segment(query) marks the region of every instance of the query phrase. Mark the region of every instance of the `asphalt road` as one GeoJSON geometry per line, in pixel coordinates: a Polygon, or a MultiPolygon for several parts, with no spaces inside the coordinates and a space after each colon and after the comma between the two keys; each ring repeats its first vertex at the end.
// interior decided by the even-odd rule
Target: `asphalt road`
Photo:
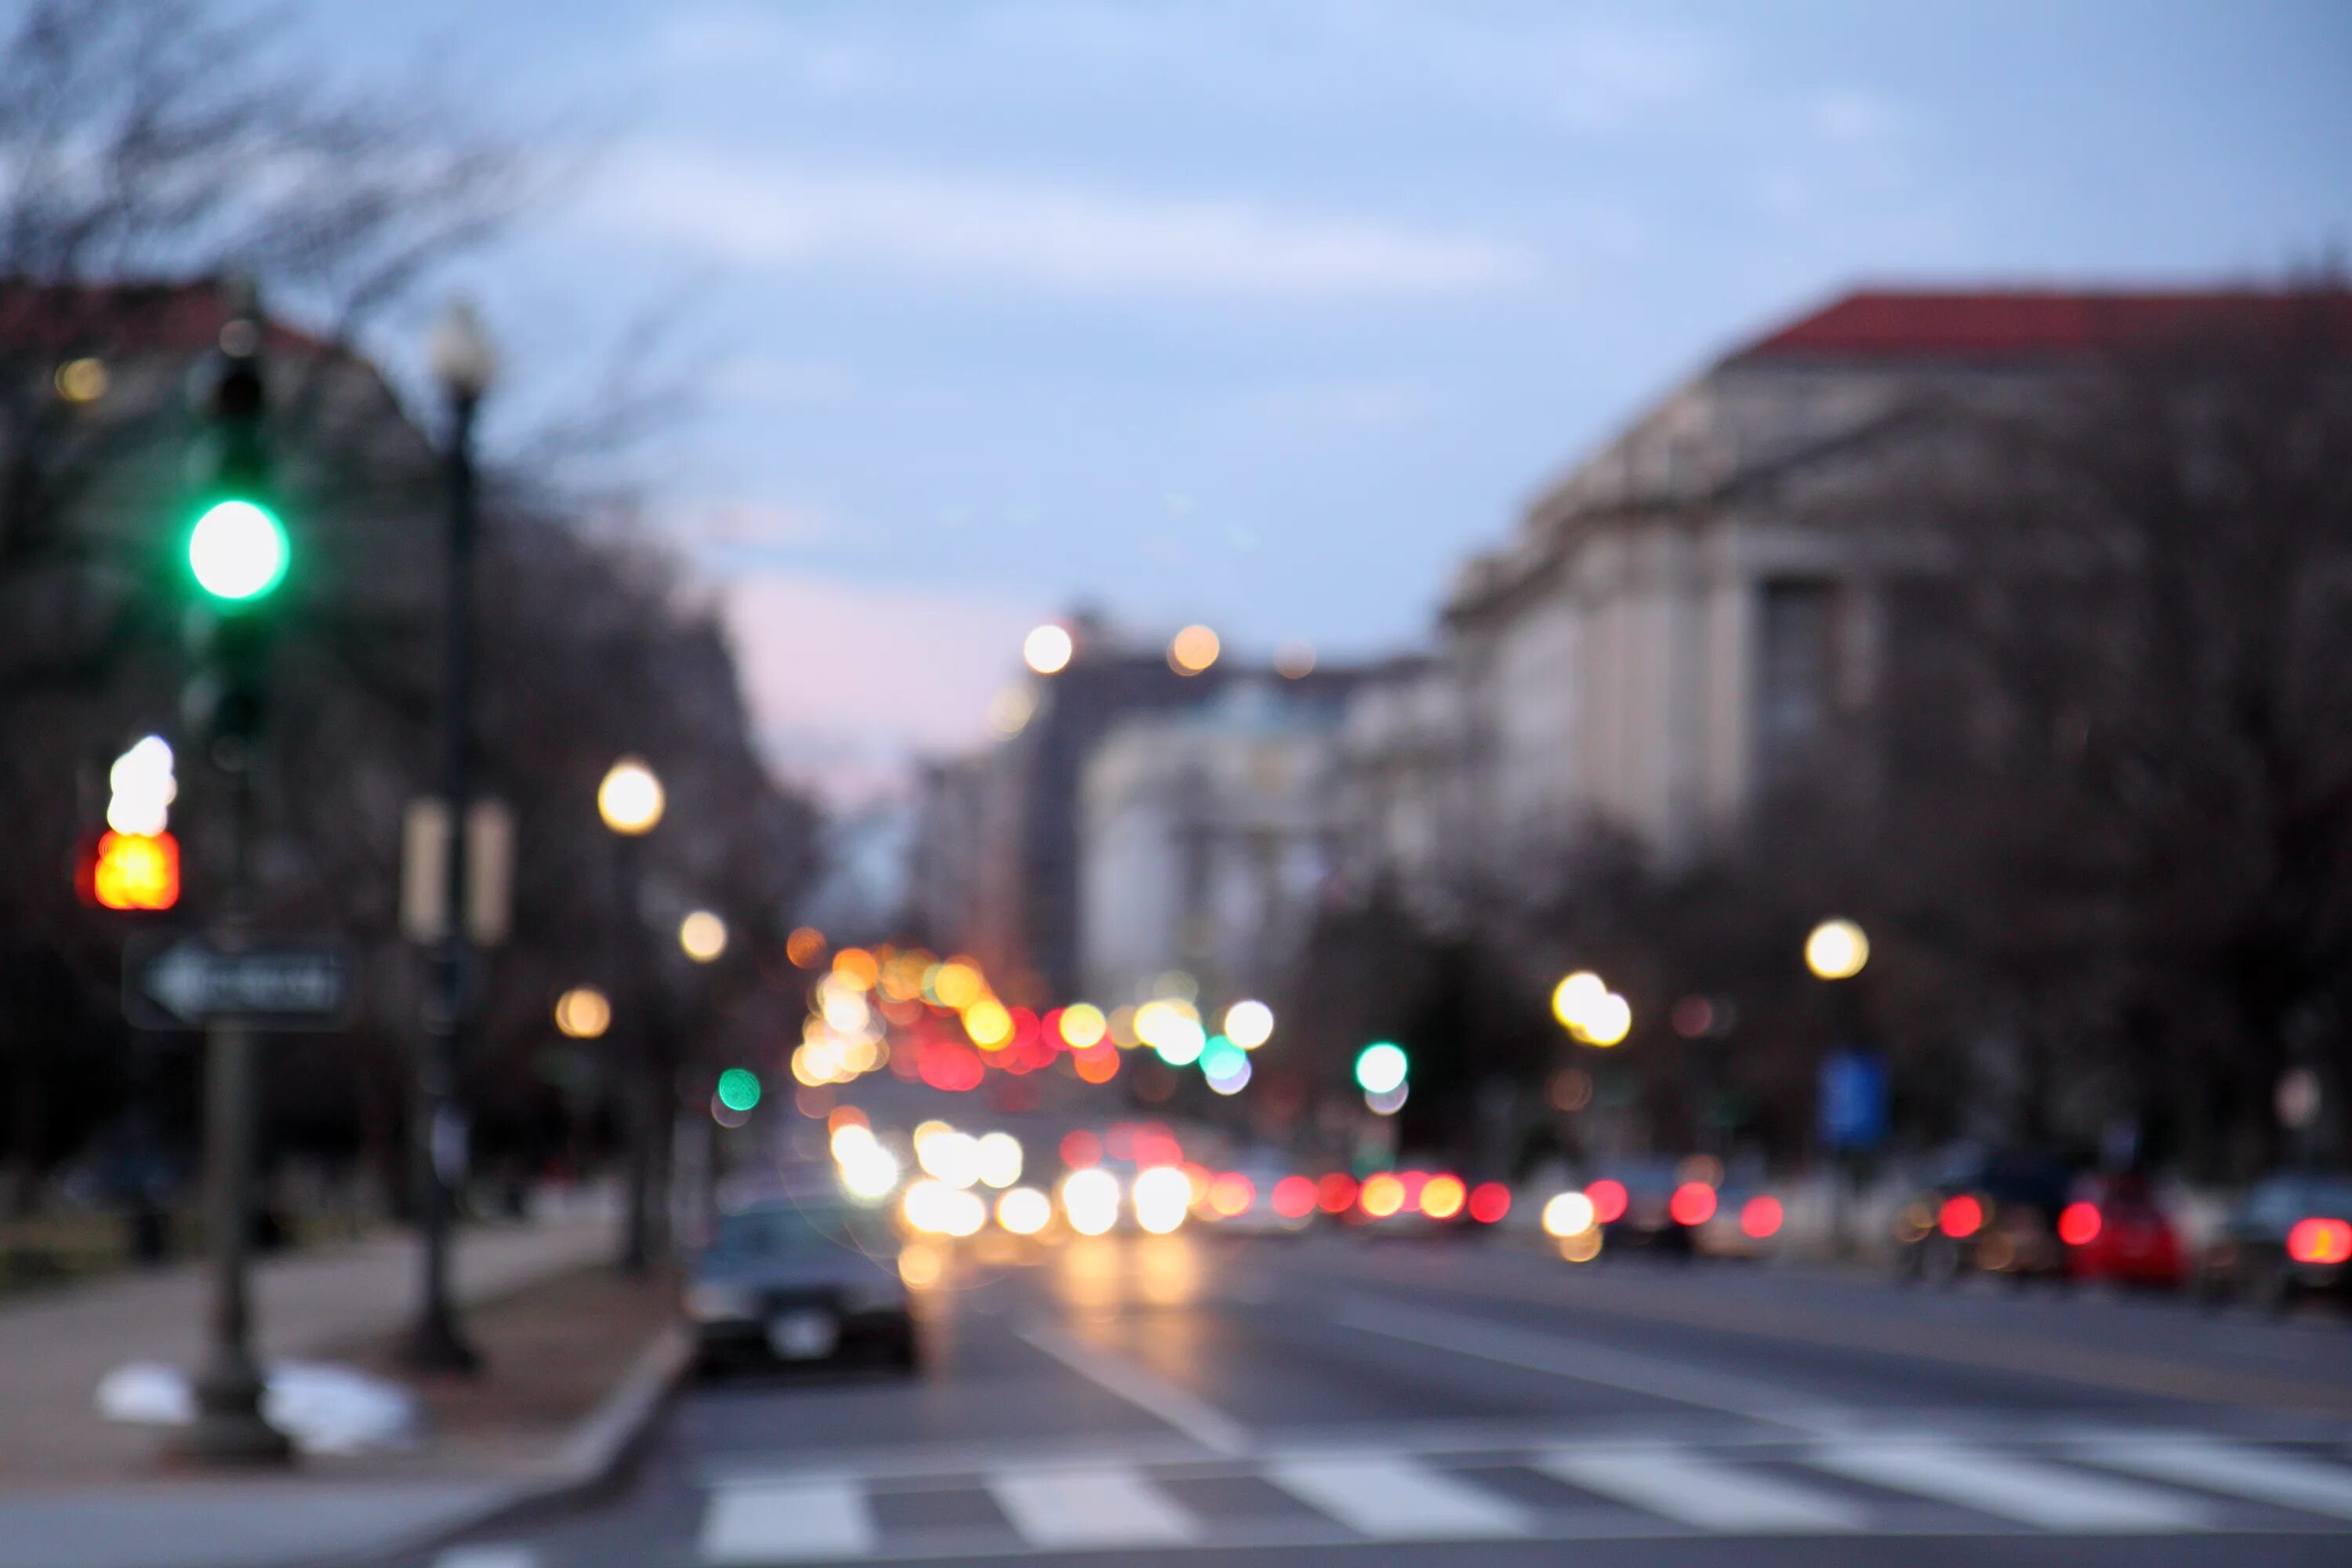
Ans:
{"type": "Polygon", "coordinates": [[[1524,1244],[1474,1240],[1245,1239],[1190,1233],[1076,1242],[1022,1259],[964,1258],[927,1300],[928,1372],[912,1380],[856,1370],[752,1375],[694,1386],[677,1402],[626,1492],[596,1509],[505,1528],[440,1552],[434,1568],[603,1568],[849,1562],[1255,1565],[2039,1563],[2352,1563],[2352,1323],[2206,1316],[2182,1304],[1978,1285],[1932,1292],[1800,1269],[1615,1259],[1575,1267],[1524,1244]]]}

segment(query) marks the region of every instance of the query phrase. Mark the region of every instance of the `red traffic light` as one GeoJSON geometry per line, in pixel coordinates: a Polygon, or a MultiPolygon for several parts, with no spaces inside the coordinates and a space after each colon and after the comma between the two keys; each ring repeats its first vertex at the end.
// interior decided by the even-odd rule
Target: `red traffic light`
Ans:
{"type": "Polygon", "coordinates": [[[180,893],[180,851],[175,837],[168,832],[152,835],[126,834],[110,831],[100,835],[87,859],[81,886],[85,898],[103,908],[124,910],[163,910],[176,906],[180,893]]]}

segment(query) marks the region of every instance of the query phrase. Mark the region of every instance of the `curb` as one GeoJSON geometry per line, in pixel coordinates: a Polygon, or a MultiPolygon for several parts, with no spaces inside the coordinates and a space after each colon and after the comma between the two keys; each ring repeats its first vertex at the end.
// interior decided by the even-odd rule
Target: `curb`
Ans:
{"type": "Polygon", "coordinates": [[[579,1503],[606,1492],[625,1479],[669,1397],[694,1360],[694,1337],[686,1324],[673,1321],[639,1352],[622,1380],[592,1414],[576,1425],[546,1473],[510,1485],[479,1505],[433,1522],[415,1534],[383,1541],[362,1550],[312,1562],[308,1568],[352,1568],[410,1555],[430,1553],[467,1535],[579,1503]]]}

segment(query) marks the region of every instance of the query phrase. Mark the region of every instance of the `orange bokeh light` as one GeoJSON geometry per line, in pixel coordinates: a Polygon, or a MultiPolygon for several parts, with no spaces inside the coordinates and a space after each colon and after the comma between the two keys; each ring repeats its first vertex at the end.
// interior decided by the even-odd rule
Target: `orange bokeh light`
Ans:
{"type": "Polygon", "coordinates": [[[1375,1218],[1384,1218],[1398,1214],[1406,1201],[1406,1185],[1394,1174],[1381,1173],[1368,1178],[1360,1189],[1359,1201],[1365,1214],[1375,1218]]]}

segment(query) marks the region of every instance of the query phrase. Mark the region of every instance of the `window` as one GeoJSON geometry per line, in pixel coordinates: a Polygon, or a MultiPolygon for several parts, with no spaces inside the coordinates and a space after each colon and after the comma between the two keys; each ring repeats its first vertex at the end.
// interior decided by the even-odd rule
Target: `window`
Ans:
{"type": "Polygon", "coordinates": [[[1836,671],[1835,586],[1820,579],[1780,579],[1762,584],[1759,617],[1756,705],[1756,738],[1760,773],[1767,784],[1786,783],[1806,773],[1830,727],[1836,671]]]}

